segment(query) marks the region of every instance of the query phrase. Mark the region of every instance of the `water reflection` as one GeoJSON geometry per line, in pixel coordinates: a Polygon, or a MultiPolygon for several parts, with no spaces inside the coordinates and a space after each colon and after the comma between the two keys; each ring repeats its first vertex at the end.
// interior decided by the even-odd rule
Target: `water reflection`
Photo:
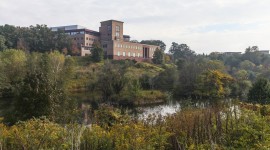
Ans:
{"type": "Polygon", "coordinates": [[[162,117],[165,116],[176,113],[179,109],[180,111],[180,106],[181,106],[179,101],[170,101],[170,102],[163,104],[153,106],[149,106],[137,107],[134,109],[138,110],[139,113],[136,115],[141,119],[143,119],[150,115],[161,115],[162,117]]]}

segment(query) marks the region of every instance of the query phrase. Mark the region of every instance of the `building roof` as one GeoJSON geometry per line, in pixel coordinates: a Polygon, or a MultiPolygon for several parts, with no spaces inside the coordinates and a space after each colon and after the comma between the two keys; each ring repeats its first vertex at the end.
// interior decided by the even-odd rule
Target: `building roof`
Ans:
{"type": "Polygon", "coordinates": [[[87,28],[79,25],[66,25],[68,26],[63,26],[51,27],[51,30],[54,31],[58,31],[59,29],[62,30],[68,30],[81,29],[85,29],[87,28]]]}
{"type": "Polygon", "coordinates": [[[112,21],[124,23],[124,22],[116,20],[110,19],[112,20],[101,21],[100,23],[112,21]]]}

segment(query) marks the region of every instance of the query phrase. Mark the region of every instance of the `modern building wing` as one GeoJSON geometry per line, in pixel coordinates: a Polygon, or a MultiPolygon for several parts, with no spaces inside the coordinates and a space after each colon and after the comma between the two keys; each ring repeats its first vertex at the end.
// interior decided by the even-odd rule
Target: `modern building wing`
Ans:
{"type": "Polygon", "coordinates": [[[147,59],[152,59],[154,52],[158,46],[143,44],[130,42],[130,35],[124,35],[124,31],[123,26],[124,22],[115,20],[109,20],[107,21],[102,21],[99,28],[99,32],[87,29],[84,27],[78,25],[64,26],[50,28],[53,30],[51,31],[63,30],[69,35],[81,50],[81,56],[84,56],[90,54],[90,50],[94,42],[96,41],[100,42],[101,45],[104,50],[106,58],[109,58],[118,60],[123,59],[134,59],[140,61],[147,59]]]}

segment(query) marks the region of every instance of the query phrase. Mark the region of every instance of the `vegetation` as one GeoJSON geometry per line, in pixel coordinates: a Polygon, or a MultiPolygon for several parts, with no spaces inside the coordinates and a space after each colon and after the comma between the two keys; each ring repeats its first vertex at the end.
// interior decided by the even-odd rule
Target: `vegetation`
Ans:
{"type": "Polygon", "coordinates": [[[93,61],[95,62],[99,62],[103,61],[104,57],[104,52],[102,51],[104,51],[100,46],[98,43],[94,43],[96,44],[93,44],[93,48],[91,50],[91,56],[93,61]]]}
{"type": "Polygon", "coordinates": [[[153,58],[152,60],[154,64],[163,64],[164,62],[164,52],[162,50],[158,49],[156,49],[154,53],[153,58]]]}
{"type": "Polygon", "coordinates": [[[143,40],[139,43],[144,44],[146,44],[159,46],[162,51],[165,52],[166,48],[166,44],[162,41],[160,40],[143,40]]]}
{"type": "Polygon", "coordinates": [[[7,49],[20,49],[25,51],[36,52],[49,52],[55,50],[60,50],[61,52],[76,55],[78,54],[78,49],[75,42],[74,44],[71,39],[62,31],[54,32],[49,28],[45,25],[39,25],[27,27],[17,27],[9,25],[3,25],[5,26],[0,26],[0,50],[7,49]]]}
{"type": "Polygon", "coordinates": [[[0,145],[2,149],[94,149],[178,149],[243,149],[264,149],[270,146],[269,143],[270,139],[269,134],[270,130],[269,123],[269,105],[252,105],[243,103],[239,103],[239,107],[224,107],[197,109],[185,109],[171,116],[165,118],[155,117],[150,117],[143,121],[133,121],[123,115],[119,114],[116,110],[104,107],[96,113],[101,119],[90,127],[86,127],[78,124],[68,124],[64,126],[52,122],[45,118],[35,119],[31,119],[27,121],[18,123],[11,127],[5,125],[0,123],[0,145]],[[106,126],[105,122],[109,123],[106,126]]]}
{"type": "Polygon", "coordinates": [[[155,52],[152,62],[138,62],[130,60],[104,60],[103,49],[96,43],[91,51],[91,56],[84,57],[66,56],[68,54],[77,55],[76,45],[62,32],[52,32],[46,25],[38,25],[25,28],[6,25],[0,27],[0,106],[0,119],[0,149],[121,149],[266,149],[270,147],[270,117],[270,108],[269,104],[270,94],[270,64],[270,55],[260,53],[258,46],[247,47],[245,54],[212,53],[208,55],[197,54],[187,45],[173,42],[168,54],[163,54],[166,46],[161,40],[140,41],[141,43],[161,46],[155,52]],[[118,108],[129,106],[138,106],[163,103],[172,98],[177,99],[209,99],[216,105],[206,105],[202,107],[193,107],[181,105],[181,109],[176,114],[165,116],[149,116],[143,119],[131,116],[128,110],[118,108]],[[86,99],[77,99],[72,96],[76,92],[82,92],[88,95],[86,99]],[[220,104],[217,99],[236,98],[243,102],[224,101],[220,104]]]}
{"type": "Polygon", "coordinates": [[[252,102],[258,103],[265,104],[270,102],[270,84],[268,80],[264,78],[261,78],[257,80],[254,84],[250,90],[248,94],[248,99],[251,103],[252,102]]]}

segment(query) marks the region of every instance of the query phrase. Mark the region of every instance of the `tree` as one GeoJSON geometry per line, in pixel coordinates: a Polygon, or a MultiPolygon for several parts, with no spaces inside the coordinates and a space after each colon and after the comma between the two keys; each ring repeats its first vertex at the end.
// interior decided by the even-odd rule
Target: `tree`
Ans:
{"type": "Polygon", "coordinates": [[[254,69],[256,65],[250,61],[249,60],[245,60],[241,62],[239,66],[241,69],[248,70],[253,70],[254,69]]]}
{"type": "Polygon", "coordinates": [[[229,92],[225,90],[228,86],[228,85],[233,79],[230,75],[223,73],[217,70],[210,70],[202,73],[198,78],[198,79],[195,92],[197,94],[201,97],[220,98],[227,96],[228,96],[229,92]]]}
{"type": "Polygon", "coordinates": [[[25,75],[26,71],[25,72],[26,68],[27,57],[26,53],[20,50],[11,49],[7,49],[5,50],[0,52],[0,68],[1,73],[0,73],[2,77],[1,78],[2,82],[0,85],[0,92],[2,95],[3,96],[8,96],[6,97],[14,96],[14,94],[16,90],[21,83],[25,75]]]}
{"type": "Polygon", "coordinates": [[[6,40],[4,36],[0,35],[0,51],[5,50],[7,48],[5,44],[6,40]]]}
{"type": "Polygon", "coordinates": [[[159,46],[162,51],[164,52],[166,49],[166,45],[163,41],[159,40],[143,40],[139,43],[144,44],[146,44],[159,46]]]}
{"type": "Polygon", "coordinates": [[[62,50],[66,48],[71,54],[72,44],[72,40],[62,31],[53,32],[52,30],[45,25],[39,25],[27,27],[18,27],[7,25],[3,26],[0,26],[0,35],[2,35],[5,39],[5,44],[7,48],[12,49],[16,49],[14,48],[21,49],[26,51],[35,52],[48,52],[54,50],[62,50]]]}
{"type": "Polygon", "coordinates": [[[177,69],[173,67],[172,68],[168,68],[166,69],[153,79],[154,88],[157,89],[161,90],[166,91],[172,92],[175,87],[175,84],[177,80],[177,69]]]}
{"type": "Polygon", "coordinates": [[[98,43],[94,43],[93,46],[93,48],[91,50],[91,57],[94,62],[99,62],[103,61],[104,57],[104,50],[100,47],[98,43]]]}
{"type": "Polygon", "coordinates": [[[247,49],[246,47],[245,53],[254,52],[259,51],[259,47],[258,46],[254,46],[250,47],[250,45],[247,49]]]}
{"type": "Polygon", "coordinates": [[[108,101],[113,100],[112,97],[115,96],[119,95],[123,90],[127,84],[127,79],[124,75],[126,70],[123,68],[119,67],[121,66],[109,64],[109,62],[106,62],[100,75],[99,76],[98,84],[101,91],[102,92],[103,100],[108,101]]]}
{"type": "Polygon", "coordinates": [[[181,59],[188,60],[186,59],[191,59],[194,55],[195,57],[195,52],[190,49],[189,46],[188,46],[185,44],[180,44],[180,45],[177,43],[173,42],[171,47],[170,48],[169,52],[173,55],[173,58],[175,62],[176,62],[181,59]]]}
{"type": "Polygon", "coordinates": [[[132,40],[129,42],[136,43],[141,43],[137,41],[139,40],[132,40]]]}
{"type": "Polygon", "coordinates": [[[253,85],[248,94],[248,100],[249,102],[253,102],[258,103],[265,104],[270,102],[270,85],[269,80],[268,80],[264,78],[261,78],[257,80],[253,85]]]}
{"type": "Polygon", "coordinates": [[[16,44],[17,44],[19,33],[18,35],[19,31],[19,28],[15,27],[16,26],[8,25],[7,24],[3,26],[0,26],[0,35],[4,36],[5,40],[5,44],[8,49],[13,49],[17,47],[16,44]]]}
{"type": "Polygon", "coordinates": [[[65,77],[69,76],[71,64],[69,63],[65,63],[65,59],[64,56],[58,53],[44,54],[37,54],[33,53],[29,58],[28,62],[28,66],[27,73],[19,90],[15,105],[16,115],[18,120],[26,120],[35,117],[47,116],[49,118],[54,121],[60,122],[62,123],[71,121],[76,106],[74,101],[73,101],[67,97],[65,83],[69,80],[65,77]],[[64,66],[68,64],[70,66],[64,66]]]}
{"type": "Polygon", "coordinates": [[[153,58],[152,60],[154,64],[163,64],[164,62],[164,52],[161,50],[157,48],[154,53],[153,58]]]}

